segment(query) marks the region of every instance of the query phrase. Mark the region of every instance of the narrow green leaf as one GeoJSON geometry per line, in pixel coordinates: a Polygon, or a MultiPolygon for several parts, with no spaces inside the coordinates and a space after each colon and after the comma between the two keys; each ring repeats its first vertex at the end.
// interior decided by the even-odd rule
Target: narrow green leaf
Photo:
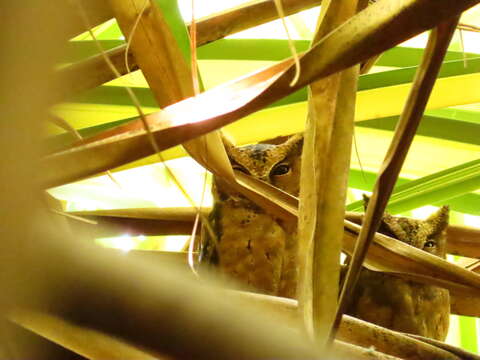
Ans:
{"type": "Polygon", "coordinates": [[[473,111],[455,108],[445,108],[443,109],[438,109],[426,111],[426,115],[438,117],[442,117],[455,120],[476,124],[480,124],[480,117],[478,111],[473,111]]]}
{"type": "MultiPolygon", "coordinates": [[[[405,68],[364,75],[360,77],[358,88],[359,91],[367,90],[408,83],[412,81],[419,66],[405,68]]],[[[127,105],[131,104],[131,101],[123,89],[112,86],[100,86],[76,97],[73,101],[81,103],[102,104],[127,105]]],[[[463,60],[450,61],[443,64],[439,74],[439,78],[476,73],[480,72],[480,57],[469,59],[465,68],[463,60]]],[[[301,102],[307,100],[307,92],[305,87],[290,95],[270,105],[269,107],[283,106],[288,104],[301,102]]],[[[136,88],[135,91],[142,105],[147,106],[155,107],[156,103],[149,89],[143,88],[136,88]]],[[[261,53],[269,54],[268,48],[262,50],[257,60],[261,60],[261,53]]],[[[241,48],[236,50],[241,52],[241,48]]]]}
{"type": "MultiPolygon", "coordinates": [[[[480,145],[480,122],[477,124],[469,122],[443,117],[424,115],[421,123],[417,132],[418,135],[426,136],[469,144],[480,145]]],[[[398,120],[398,116],[375,119],[357,122],[355,126],[392,131],[394,130],[398,120]]]]}
{"type": "Polygon", "coordinates": [[[181,15],[179,10],[177,1],[165,0],[153,0],[162,10],[162,14],[170,28],[171,32],[176,39],[177,40],[177,44],[184,56],[187,64],[190,64],[191,59],[190,50],[190,42],[186,26],[181,15]]]}
{"type": "MultiPolygon", "coordinates": [[[[216,41],[202,46],[198,48],[198,57],[202,60],[230,60],[277,61],[282,60],[290,56],[291,54],[286,40],[276,39],[221,39],[216,41]]],[[[376,64],[377,66],[396,67],[409,67],[418,66],[420,62],[423,48],[415,48],[398,46],[387,51],[380,57],[376,64]]],[[[73,62],[85,57],[91,56],[99,52],[93,42],[85,40],[86,41],[70,41],[68,47],[64,61],[67,62],[73,62]]],[[[463,52],[449,51],[445,57],[445,61],[463,61],[463,52]]],[[[125,42],[117,39],[103,40],[100,42],[105,49],[110,49],[120,45],[125,42]]],[[[294,40],[294,44],[298,52],[302,52],[308,50],[310,40],[294,40]]],[[[475,58],[480,55],[476,53],[465,53],[466,59],[475,58]]]]}
{"type": "MultiPolygon", "coordinates": [[[[444,205],[448,205],[448,200],[463,195],[480,188],[480,160],[475,160],[461,165],[400,185],[397,185],[390,199],[387,211],[393,214],[417,208],[425,205],[442,202],[444,205]]],[[[355,211],[363,211],[363,201],[358,201],[348,205],[346,210],[355,211]]]]}

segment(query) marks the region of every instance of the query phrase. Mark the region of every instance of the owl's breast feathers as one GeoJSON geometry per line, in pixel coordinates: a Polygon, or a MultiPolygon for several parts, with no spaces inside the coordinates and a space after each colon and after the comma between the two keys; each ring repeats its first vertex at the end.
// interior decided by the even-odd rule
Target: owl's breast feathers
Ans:
{"type": "MultiPolygon", "coordinates": [[[[450,309],[450,300],[448,290],[434,286],[408,281],[395,276],[373,271],[363,268],[347,313],[351,315],[393,330],[415,334],[440,340],[444,340],[448,332],[450,309]]],[[[388,234],[404,242],[444,258],[446,244],[445,231],[448,221],[448,208],[444,207],[425,221],[390,216],[386,215],[383,220],[383,228],[388,234]]],[[[347,267],[342,267],[342,279],[345,275],[347,267]]]]}
{"type": "Polygon", "coordinates": [[[353,301],[347,312],[351,315],[375,324],[398,331],[415,334],[440,340],[444,340],[448,332],[450,308],[449,294],[447,290],[434,286],[426,285],[402,279],[395,276],[363,269],[355,291],[353,301]]]}
{"type": "Polygon", "coordinates": [[[295,234],[290,232],[277,221],[252,203],[240,200],[236,200],[230,199],[215,204],[216,224],[218,265],[222,272],[244,284],[248,285],[253,290],[273,295],[294,297],[296,282],[296,268],[294,264],[296,254],[295,239],[295,234]]]}
{"type": "MultiPolygon", "coordinates": [[[[211,216],[213,231],[216,237],[216,243],[204,246],[204,253],[219,267],[221,273],[238,280],[238,284],[248,285],[251,290],[278,296],[295,297],[297,273],[296,255],[296,227],[282,222],[264,211],[253,202],[233,190],[220,178],[214,177],[212,189],[214,200],[214,206],[211,216]]],[[[224,142],[227,153],[234,169],[271,184],[295,196],[298,194],[300,163],[303,135],[297,134],[281,144],[258,144],[241,147],[236,147],[224,138],[224,142]]]]}

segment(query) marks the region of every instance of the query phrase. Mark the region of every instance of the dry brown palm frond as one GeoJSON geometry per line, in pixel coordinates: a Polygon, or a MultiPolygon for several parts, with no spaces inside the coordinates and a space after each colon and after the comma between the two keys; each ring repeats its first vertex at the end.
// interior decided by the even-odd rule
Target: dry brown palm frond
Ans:
{"type": "MultiPolygon", "coordinates": [[[[305,328],[308,333],[320,342],[328,338],[337,305],[340,256],[343,233],[344,206],[346,195],[352,141],[358,73],[358,65],[309,84],[309,106],[302,157],[302,165],[300,191],[299,223],[299,247],[298,252],[299,266],[299,280],[297,288],[297,297],[299,301],[299,309],[303,315],[305,328]]],[[[323,1],[313,45],[326,35],[355,14],[357,10],[357,1],[344,2],[332,1],[323,1]]]]}
{"type": "Polygon", "coordinates": [[[73,136],[76,140],[82,140],[82,137],[78,131],[68,122],[64,119],[56,115],[52,115],[49,117],[49,121],[51,122],[73,136]]]}
{"type": "Polygon", "coordinates": [[[469,31],[474,32],[480,32],[480,27],[474,25],[462,23],[458,24],[457,28],[461,30],[469,31]]]}
{"type": "MultiPolygon", "coordinates": [[[[463,256],[465,257],[480,258],[480,229],[476,228],[458,225],[449,225],[446,230],[447,239],[448,239],[446,246],[446,252],[450,254],[463,256]]],[[[360,213],[347,212],[346,219],[355,223],[361,225],[363,220],[364,215],[360,213]]]]}
{"type": "Polygon", "coordinates": [[[125,38],[130,40],[130,48],[150,87],[160,108],[163,108],[171,104],[193,95],[193,90],[189,65],[177,46],[172,45],[177,43],[175,37],[166,23],[157,4],[148,0],[137,0],[129,2],[113,0],[109,0],[113,11],[125,38]],[[134,29],[134,24],[138,21],[138,25],[134,29]],[[152,53],[161,55],[151,56],[152,53]]]}
{"type": "Polygon", "coordinates": [[[372,359],[379,360],[400,360],[400,358],[384,354],[377,351],[373,349],[368,349],[347,343],[343,342],[344,341],[335,340],[332,346],[332,350],[334,354],[338,354],[339,358],[366,360],[372,359]]]}
{"type": "Polygon", "coordinates": [[[85,328],[79,325],[65,321],[59,317],[50,314],[21,309],[16,309],[10,313],[9,317],[11,321],[57,344],[89,359],[104,359],[119,360],[128,358],[142,360],[162,360],[162,358],[144,352],[120,340],[101,332],[85,328]]]}
{"type": "Polygon", "coordinates": [[[463,360],[480,360],[480,356],[465,350],[443,342],[436,340],[416,335],[409,334],[408,336],[419,340],[425,343],[433,345],[441,349],[451,352],[459,357],[463,360]]]}
{"type": "Polygon", "coordinates": [[[458,21],[458,17],[454,17],[441,24],[431,33],[423,59],[416,76],[408,99],[395,131],[394,136],[383,163],[366,210],[365,218],[356,244],[341,293],[335,321],[334,331],[339,324],[342,316],[348,307],[361,271],[362,265],[368,250],[383,217],[385,209],[398,177],[421,119],[431,92],[458,21]]]}
{"type": "Polygon", "coordinates": [[[480,260],[475,260],[475,261],[465,268],[471,271],[478,273],[480,273],[480,260]]]}
{"type": "MultiPolygon", "coordinates": [[[[38,166],[36,154],[41,153],[39,142],[31,140],[36,139],[38,118],[44,120],[48,92],[48,74],[56,48],[42,53],[35,41],[31,49],[27,46],[18,46],[25,52],[11,58],[20,64],[11,61],[10,57],[2,58],[2,69],[12,69],[21,82],[8,82],[8,92],[27,94],[31,101],[31,107],[22,107],[19,101],[12,101],[11,95],[4,111],[13,120],[8,125],[9,139],[0,141],[3,157],[0,167],[2,171],[1,186],[10,190],[0,194],[3,220],[8,222],[1,244],[0,279],[0,307],[3,313],[18,305],[45,311],[64,320],[117,337],[158,357],[164,354],[171,358],[193,358],[200,359],[221,358],[229,359],[248,358],[320,358],[321,356],[312,345],[283,326],[249,309],[216,296],[214,288],[202,286],[174,266],[154,266],[138,259],[127,259],[122,255],[84,244],[64,232],[59,224],[41,205],[37,180],[38,166]],[[18,160],[15,164],[8,160],[14,157],[18,160]],[[24,88],[27,81],[32,89],[24,88]]],[[[60,42],[54,31],[48,31],[55,20],[48,11],[28,11],[27,15],[34,13],[33,26],[20,26],[20,36],[15,38],[16,46],[41,38],[30,29],[46,28],[52,45],[60,42]]],[[[36,9],[43,9],[45,1],[36,1],[36,9]]],[[[16,55],[15,48],[8,44],[7,53],[16,55]]],[[[18,2],[9,2],[9,8],[21,8],[18,2]]],[[[95,157],[91,157],[92,169],[98,167],[95,157]]],[[[22,25],[25,20],[22,16],[14,16],[22,25]]],[[[365,355],[369,355],[368,350],[360,349],[365,355]]],[[[89,162],[85,157],[82,166],[89,162]]],[[[124,154],[116,153],[119,158],[124,154]]]]}
{"type": "MultiPolygon", "coordinates": [[[[196,73],[196,64],[190,67],[186,57],[175,38],[181,34],[174,34],[158,3],[141,0],[125,3],[124,1],[110,0],[113,11],[122,31],[128,39],[127,50],[130,45],[134,55],[160,107],[164,107],[189,97],[197,95],[193,90],[198,89],[198,78],[192,78],[192,74],[196,73]],[[150,56],[152,52],[162,56],[150,56]]],[[[233,172],[218,132],[213,132],[191,140],[183,145],[189,154],[201,164],[216,173],[233,180],[233,172]]],[[[149,137],[153,148],[163,163],[162,156],[156,140],[153,136],[149,125],[139,107],[137,107],[141,117],[142,123],[149,137]]],[[[192,206],[197,206],[187,191],[171,170],[165,165],[167,171],[192,206]]],[[[198,221],[198,217],[193,226],[191,242],[192,247],[198,221]]],[[[125,56],[126,67],[128,71],[128,56],[125,56]]],[[[207,225],[207,219],[202,222],[207,225]]],[[[199,211],[198,216],[203,216],[199,211]]],[[[186,32],[182,35],[186,36],[186,32]]]]}
{"type": "MultiPolygon", "coordinates": [[[[475,4],[475,0],[464,0],[455,2],[426,0],[402,0],[387,6],[382,2],[370,6],[323,39],[301,57],[302,72],[299,80],[293,88],[289,84],[295,70],[291,58],[253,75],[210,90],[194,98],[190,98],[169,106],[160,114],[150,114],[146,119],[152,129],[160,150],[179,144],[223,126],[261,108],[289,94],[315,80],[324,77],[362,61],[440,22],[451,15],[462,11],[475,4]],[[324,52],[327,47],[333,51],[324,52]]],[[[118,138],[99,141],[55,154],[46,159],[44,186],[55,186],[80,179],[143,157],[152,153],[147,136],[140,130],[143,122],[137,121],[101,134],[88,141],[93,141],[117,134],[118,138]]]]}
{"type": "MultiPolygon", "coordinates": [[[[198,31],[198,46],[211,42],[224,37],[273,20],[278,19],[279,15],[275,6],[274,0],[254,0],[241,5],[233,9],[230,9],[218,14],[213,14],[199,20],[197,25],[198,31]]],[[[322,0],[282,0],[282,5],[286,16],[320,5],[322,0]]]]}
{"type": "MultiPolygon", "coordinates": [[[[131,236],[140,236],[183,235],[191,235],[194,221],[168,220],[145,219],[133,218],[128,218],[112,216],[91,216],[87,215],[80,217],[95,224],[80,224],[78,220],[68,219],[71,227],[74,227],[77,231],[89,234],[91,238],[113,237],[127,234],[131,236]]],[[[68,216],[70,213],[64,213],[68,216]]]]}
{"type": "MultiPolygon", "coordinates": [[[[38,155],[41,151],[40,128],[47,120],[47,107],[50,102],[49,71],[54,65],[62,39],[61,30],[62,17],[56,18],[49,2],[36,0],[27,2],[1,2],[1,11],[7,10],[18,27],[14,41],[2,42],[2,47],[10,56],[0,58],[3,78],[10,83],[0,85],[3,102],[2,111],[12,122],[1,124],[3,136],[0,145],[3,155],[0,165],[2,172],[1,187],[10,191],[0,193],[2,220],[6,224],[0,246],[0,306],[3,315],[14,305],[30,305],[72,319],[76,322],[124,339],[143,349],[179,358],[212,358],[217,356],[234,359],[239,355],[249,358],[264,358],[293,357],[315,358],[315,348],[283,329],[271,326],[245,311],[237,320],[231,320],[240,309],[225,303],[217,307],[219,299],[212,297],[210,291],[178,274],[170,267],[166,267],[165,282],[156,273],[158,267],[150,267],[142,261],[128,260],[96,247],[86,247],[69,236],[43,206],[41,200],[43,194],[36,184],[38,155]],[[253,334],[243,321],[251,316],[257,332],[253,334]],[[29,99],[29,106],[25,106],[25,98],[17,96],[20,92],[29,99]],[[252,347],[246,347],[237,339],[245,339],[252,347]],[[192,304],[191,299],[198,297],[199,301],[192,304]],[[46,43],[41,40],[46,36],[50,39],[46,43]],[[186,335],[176,337],[171,334],[186,335]]],[[[6,345],[16,348],[20,345],[15,339],[8,344],[2,331],[0,345],[2,354],[6,345]]],[[[2,33],[9,33],[6,28],[12,21],[0,24],[2,33]]]]}
{"type": "MultiPolygon", "coordinates": [[[[383,271],[402,276],[417,281],[434,284],[445,287],[451,291],[452,305],[452,313],[473,316],[480,316],[480,298],[479,293],[480,275],[457,265],[449,263],[444,260],[382,234],[377,234],[367,256],[365,264],[370,270],[383,271]],[[442,281],[437,278],[446,279],[442,281]]],[[[111,236],[123,234],[127,232],[134,235],[189,234],[195,215],[195,209],[128,209],[75,212],[73,213],[99,222],[98,226],[75,224],[76,228],[82,228],[89,233],[98,235],[111,236]]],[[[360,227],[355,224],[345,221],[346,228],[343,241],[342,250],[348,253],[352,253],[360,227]]],[[[358,220],[357,213],[349,216],[358,220]]]]}
{"type": "MultiPolygon", "coordinates": [[[[23,309],[17,309],[10,313],[9,318],[16,323],[62,346],[90,359],[101,359],[106,358],[114,360],[119,359],[132,358],[142,360],[167,359],[157,354],[154,356],[143,350],[135,347],[122,340],[103,333],[65,320],[60,317],[45,313],[23,309]]],[[[341,341],[337,341],[334,346],[336,356],[346,356],[350,359],[392,360],[398,358],[369,349],[357,346],[341,341]]],[[[433,354],[447,360],[454,360],[458,358],[444,351],[438,350],[423,350],[430,345],[421,347],[416,344],[414,340],[410,340],[409,345],[417,345],[415,349],[409,349],[410,360],[420,359],[410,355],[417,352],[426,356],[421,359],[431,360],[433,354]]],[[[395,339],[403,340],[399,334],[395,339]]],[[[406,350],[400,354],[407,354],[406,350]]],[[[395,348],[401,348],[398,344],[395,348]]]]}
{"type": "MultiPolygon", "coordinates": [[[[451,350],[444,350],[434,345],[429,345],[411,338],[405,335],[355,318],[348,315],[344,315],[336,339],[367,348],[373,347],[378,351],[391,355],[413,360],[459,359],[451,350]]],[[[225,291],[225,295],[243,303],[247,306],[254,306],[263,312],[276,319],[280,319],[291,327],[300,329],[300,317],[297,308],[297,301],[290,299],[240,291],[225,291]]]]}
{"type": "MultiPolygon", "coordinates": [[[[134,230],[136,234],[142,234],[142,231],[151,235],[156,235],[181,234],[188,235],[188,231],[181,232],[182,227],[172,227],[177,230],[173,233],[169,233],[168,221],[177,221],[181,223],[184,229],[192,228],[196,213],[194,208],[184,208],[135,208],[71,212],[72,215],[90,217],[101,223],[103,222],[102,218],[108,218],[113,222],[121,223],[122,218],[126,218],[135,219],[126,228],[134,230]],[[158,226],[153,226],[156,223],[148,220],[158,220],[158,226]]],[[[466,257],[479,258],[480,256],[479,248],[480,242],[480,229],[476,228],[456,225],[449,225],[446,230],[448,240],[447,243],[447,253],[466,257]]],[[[269,196],[273,202],[277,202],[277,207],[287,208],[291,209],[286,216],[288,220],[291,220],[291,216],[298,216],[298,199],[277,189],[274,192],[271,188],[257,180],[256,182],[244,183],[244,186],[254,187],[256,183],[259,187],[255,192],[269,191],[269,196]]],[[[352,212],[346,212],[345,219],[360,225],[362,224],[363,214],[352,212]]],[[[478,267],[466,268],[472,271],[479,272],[478,267]]],[[[211,209],[207,207],[202,210],[205,214],[209,213],[211,209]]],[[[250,178],[244,177],[242,179],[248,182],[250,178]]],[[[475,258],[470,262],[479,262],[475,258]]],[[[118,233],[123,233],[126,231],[122,231],[118,233]]]]}
{"type": "Polygon", "coordinates": [[[469,227],[463,226],[449,226],[447,230],[448,241],[447,244],[447,252],[452,254],[464,256],[469,257],[480,258],[480,229],[476,228],[469,227]]]}
{"type": "MultiPolygon", "coordinates": [[[[131,39],[131,49],[157,101],[158,105],[162,108],[195,95],[190,64],[179,46],[175,46],[176,42],[175,37],[164,17],[158,4],[151,3],[145,9],[145,0],[140,0],[127,3],[123,1],[110,0],[116,17],[126,38],[131,39]],[[150,56],[152,51],[157,54],[162,54],[162,56],[150,56]],[[138,22],[138,26],[134,27],[138,22]]],[[[191,156],[204,166],[228,178],[233,179],[233,173],[221,140],[218,133],[212,133],[183,144],[191,156]]]]}
{"type": "MultiPolygon", "coordinates": [[[[129,209],[119,209],[71,212],[71,214],[88,218],[92,218],[101,223],[103,218],[110,218],[114,221],[120,222],[124,219],[147,220],[155,220],[159,221],[159,229],[163,221],[166,225],[169,221],[188,224],[185,228],[190,227],[194,220],[196,212],[195,208],[131,208],[129,209]]],[[[266,183],[257,180],[247,186],[254,186],[261,183],[261,187],[257,188],[255,192],[268,191],[268,195],[278,206],[289,210],[285,212],[285,220],[293,220],[298,214],[297,210],[298,200],[294,197],[266,183]]],[[[375,240],[381,247],[385,247],[385,250],[381,250],[374,245],[371,249],[373,259],[378,262],[387,261],[382,259],[395,258],[394,254],[397,244],[402,244],[399,241],[384,234],[376,233],[375,240]],[[393,255],[388,255],[384,251],[390,252],[393,255]]],[[[343,250],[352,253],[356,237],[360,230],[362,215],[358,213],[347,213],[345,223],[345,233],[343,250]]],[[[477,237],[477,229],[454,225],[450,225],[447,229],[447,233],[452,234],[462,231],[465,236],[465,241],[474,241],[477,237]]],[[[410,253],[412,258],[422,258],[421,254],[425,254],[424,252],[403,243],[401,251],[403,254],[410,253]]],[[[427,253],[424,257],[428,263],[430,259],[436,259],[444,263],[446,261],[433,256],[427,253]]],[[[462,273],[469,272],[474,272],[469,268],[464,269],[460,266],[452,264],[450,265],[461,270],[462,273]]],[[[238,173],[238,178],[250,178],[242,173],[238,173]]],[[[204,208],[203,211],[208,214],[211,208],[204,208]]],[[[145,228],[138,227],[138,234],[145,228]]],[[[161,234],[169,234],[167,230],[161,234]]],[[[258,201],[262,201],[260,195],[258,201]]],[[[405,268],[412,266],[408,264],[405,268]]],[[[394,266],[395,261],[391,264],[394,266]]]]}
{"type": "MultiPolygon", "coordinates": [[[[257,0],[233,9],[228,10],[218,14],[214,14],[198,20],[196,24],[197,30],[197,47],[224,37],[278,18],[278,14],[275,9],[274,0],[257,0]]],[[[115,78],[115,76],[106,65],[101,55],[96,55],[86,60],[65,67],[57,72],[63,83],[70,84],[64,91],[63,98],[68,97],[79,92],[96,87],[115,78]]],[[[124,61],[126,44],[106,52],[107,54],[122,75],[139,68],[131,52],[127,54],[130,70],[125,67],[124,61]]],[[[320,4],[322,0],[288,0],[283,3],[285,14],[290,15],[320,4]]],[[[109,16],[113,18],[113,13],[109,16]]],[[[92,22],[96,21],[92,17],[92,22]]]]}
{"type": "Polygon", "coordinates": [[[45,295],[47,303],[39,303],[39,296],[26,296],[16,303],[27,309],[40,310],[46,306],[50,314],[71,322],[124,339],[136,347],[145,349],[154,354],[163,354],[179,358],[209,359],[213,357],[230,359],[247,358],[316,358],[315,350],[281,325],[272,328],[272,323],[254,310],[248,310],[244,305],[241,309],[232,302],[223,300],[218,296],[211,296],[217,291],[194,282],[188,275],[171,264],[162,263],[151,267],[151,262],[129,259],[120,254],[116,255],[109,251],[78,244],[58,247],[44,238],[37,239],[42,242],[42,250],[25,249],[15,268],[16,279],[22,279],[24,275],[29,277],[36,289],[24,288],[21,294],[25,294],[34,289],[36,293],[45,295]],[[39,270],[32,274],[27,269],[28,275],[22,271],[23,260],[39,270]],[[246,340],[250,343],[249,347],[242,346],[246,340]],[[257,331],[250,331],[253,325],[257,331]]]}
{"type": "MultiPolygon", "coordinates": [[[[81,229],[93,237],[100,237],[119,236],[126,234],[133,236],[143,235],[147,236],[170,235],[190,235],[192,230],[195,218],[198,210],[192,207],[190,208],[162,208],[120,209],[70,212],[70,214],[95,221],[98,224],[94,226],[88,226],[79,224],[75,224],[76,228],[81,229]]],[[[207,208],[202,208],[201,211],[206,215],[211,210],[207,208]]]]}
{"type": "Polygon", "coordinates": [[[457,295],[453,293],[450,298],[451,306],[451,313],[466,316],[476,317],[480,317],[480,297],[470,294],[464,292],[464,293],[457,295]]]}
{"type": "MultiPolygon", "coordinates": [[[[63,66],[56,71],[55,75],[61,85],[56,91],[57,95],[57,101],[63,101],[70,98],[74,95],[101,85],[116,78],[116,76],[105,62],[103,54],[99,54],[75,63],[63,66]]],[[[131,51],[127,55],[127,61],[130,69],[126,69],[125,54],[126,45],[117,47],[106,52],[111,61],[120,74],[124,75],[139,69],[131,51]]]]}
{"type": "MultiPolygon", "coordinates": [[[[364,266],[372,270],[390,272],[411,278],[417,281],[432,284],[436,284],[442,287],[445,287],[454,292],[465,293],[469,292],[473,296],[478,296],[480,293],[480,275],[448,262],[445,260],[382,234],[376,233],[375,240],[371,245],[364,266]]],[[[356,240],[356,237],[360,231],[360,227],[358,225],[345,221],[346,227],[343,250],[352,255],[356,240]]]]}
{"type": "MultiPolygon", "coordinates": [[[[153,219],[167,221],[173,220],[174,221],[181,221],[193,223],[196,213],[196,209],[189,207],[176,207],[174,208],[132,208],[118,209],[83,211],[70,212],[75,215],[82,216],[109,217],[145,219],[153,219]]],[[[210,210],[210,208],[205,208],[202,210],[206,215],[210,210]]]]}
{"type": "MultiPolygon", "coordinates": [[[[62,118],[56,115],[51,114],[49,118],[50,121],[64,130],[68,133],[69,133],[78,141],[82,141],[83,137],[80,134],[69,122],[62,118]]],[[[120,187],[119,183],[116,180],[113,176],[110,171],[105,172],[109,178],[118,186],[120,187]]]]}
{"type": "MultiPolygon", "coordinates": [[[[440,359],[453,360],[460,359],[455,354],[464,359],[477,359],[475,355],[454,347],[437,342],[430,345],[427,339],[416,340],[403,334],[392,331],[345,315],[339,333],[340,342],[336,342],[335,349],[341,352],[346,347],[353,352],[348,358],[361,359],[364,353],[369,358],[389,358],[383,354],[416,360],[427,360],[440,359]],[[345,346],[343,342],[358,345],[364,348],[345,346]],[[375,347],[376,352],[370,352],[366,349],[375,347]]],[[[16,309],[8,315],[12,320],[33,331],[61,345],[89,358],[107,357],[114,359],[121,359],[127,356],[134,356],[141,359],[152,359],[151,355],[121,340],[100,332],[64,319],[59,316],[26,309],[16,309]]],[[[299,324],[297,302],[289,299],[235,291],[225,291],[221,294],[243,306],[260,310],[276,321],[282,319],[295,329],[299,324]]]]}

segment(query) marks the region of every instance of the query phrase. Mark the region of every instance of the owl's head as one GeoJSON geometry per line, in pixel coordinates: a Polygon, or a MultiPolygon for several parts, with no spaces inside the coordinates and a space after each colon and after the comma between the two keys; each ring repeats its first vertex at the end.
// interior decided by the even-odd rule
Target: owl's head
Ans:
{"type": "Polygon", "coordinates": [[[291,137],[283,143],[277,145],[269,144],[258,144],[239,147],[236,147],[227,141],[225,141],[226,150],[234,170],[240,171],[273,185],[297,197],[299,193],[299,188],[301,161],[301,157],[303,141],[303,135],[299,134],[291,137]]]}
{"type": "Polygon", "coordinates": [[[410,245],[423,250],[440,257],[445,258],[446,254],[446,230],[448,225],[449,211],[448,206],[444,206],[425,220],[419,220],[402,217],[398,217],[387,214],[384,217],[382,223],[383,232],[396,238],[410,245]]]}

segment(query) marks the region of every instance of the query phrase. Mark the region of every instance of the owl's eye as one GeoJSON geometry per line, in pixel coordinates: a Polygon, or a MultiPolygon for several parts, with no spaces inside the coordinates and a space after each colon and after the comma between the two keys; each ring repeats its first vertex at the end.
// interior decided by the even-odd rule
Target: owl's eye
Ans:
{"type": "Polygon", "coordinates": [[[249,173],[243,166],[236,164],[232,164],[233,171],[234,170],[239,171],[245,173],[245,174],[249,174],[249,173]]]}
{"type": "Polygon", "coordinates": [[[428,241],[424,244],[424,248],[432,248],[436,246],[436,243],[434,241],[430,240],[428,241]]]}
{"type": "Polygon", "coordinates": [[[287,174],[290,170],[290,166],[288,164],[282,163],[284,164],[279,164],[275,166],[272,170],[270,174],[274,176],[278,176],[287,174]]]}

